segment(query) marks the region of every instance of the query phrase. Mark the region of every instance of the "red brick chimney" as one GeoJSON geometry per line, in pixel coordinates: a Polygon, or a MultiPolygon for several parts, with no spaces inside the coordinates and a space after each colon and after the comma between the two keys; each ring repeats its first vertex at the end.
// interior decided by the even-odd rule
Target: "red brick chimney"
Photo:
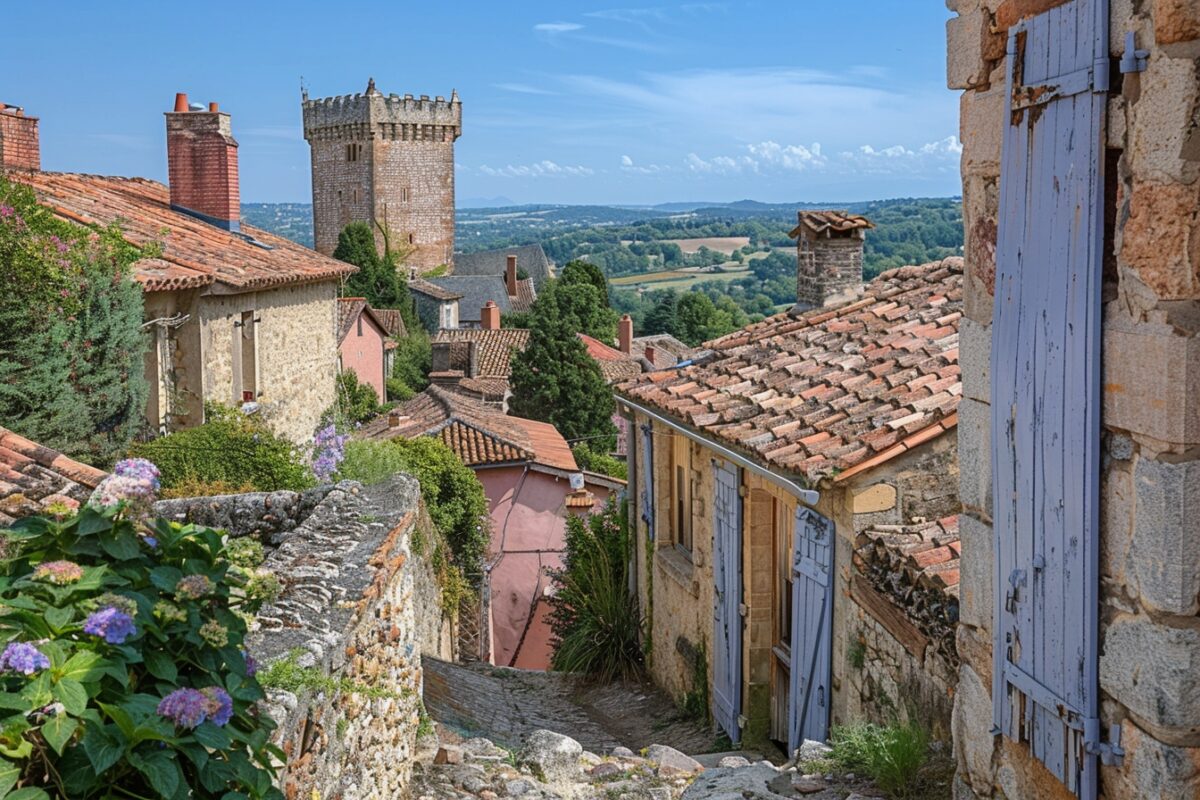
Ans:
{"type": "Polygon", "coordinates": [[[655,364],[656,354],[656,348],[652,345],[646,345],[644,352],[644,356],[647,361],[649,361],[652,365],[655,364]]]}
{"type": "Polygon", "coordinates": [[[633,323],[629,314],[623,314],[619,321],[618,328],[618,338],[619,350],[623,353],[628,354],[632,354],[633,327],[633,323]]]}
{"type": "Polygon", "coordinates": [[[508,289],[508,297],[517,297],[517,256],[508,256],[508,263],[504,268],[504,284],[508,289]]]}
{"type": "Polygon", "coordinates": [[[40,150],[38,126],[38,117],[25,117],[22,108],[0,103],[0,170],[40,170],[40,150]]]}
{"type": "Polygon", "coordinates": [[[481,310],[481,328],[485,330],[497,330],[501,328],[500,317],[500,310],[494,301],[489,300],[481,310]]]}
{"type": "Polygon", "coordinates": [[[171,207],[230,231],[240,231],[240,200],[238,171],[237,142],[232,138],[230,115],[218,110],[217,103],[210,103],[207,112],[202,106],[195,110],[190,107],[186,93],[177,93],[174,110],[166,113],[168,164],[171,207]]]}

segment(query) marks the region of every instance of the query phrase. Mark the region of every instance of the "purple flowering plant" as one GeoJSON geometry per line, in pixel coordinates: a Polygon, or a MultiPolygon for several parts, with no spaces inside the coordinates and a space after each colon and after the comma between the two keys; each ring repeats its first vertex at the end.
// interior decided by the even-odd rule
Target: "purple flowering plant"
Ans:
{"type": "Polygon", "coordinates": [[[134,493],[110,503],[94,501],[74,511],[21,520],[6,531],[10,555],[0,566],[0,795],[21,792],[21,798],[100,798],[108,796],[186,798],[243,797],[258,800],[282,798],[273,784],[275,765],[285,760],[282,751],[267,743],[273,723],[252,708],[264,695],[255,675],[257,666],[245,649],[246,621],[262,604],[260,595],[245,588],[254,571],[231,562],[221,531],[148,517],[160,481],[155,466],[146,460],[120,462],[106,491],[134,493]]]}

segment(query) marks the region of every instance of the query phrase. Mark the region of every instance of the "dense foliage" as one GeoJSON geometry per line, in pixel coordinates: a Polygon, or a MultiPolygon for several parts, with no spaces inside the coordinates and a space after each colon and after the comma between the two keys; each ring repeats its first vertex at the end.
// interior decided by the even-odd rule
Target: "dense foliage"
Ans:
{"type": "Polygon", "coordinates": [[[243,646],[245,618],[276,592],[279,584],[257,566],[262,549],[225,546],[218,531],[161,520],[149,524],[144,518],[158,481],[152,464],[122,461],[78,515],[65,503],[53,509],[55,516],[24,519],[6,533],[15,553],[0,564],[0,638],[6,643],[0,661],[0,795],[17,800],[48,798],[283,798],[273,786],[274,766],[285,754],[266,742],[273,725],[252,708],[264,696],[243,646]]]}
{"type": "Polygon", "coordinates": [[[343,370],[338,374],[336,382],[337,398],[334,410],[325,414],[328,417],[351,424],[363,423],[377,416],[385,407],[379,401],[375,389],[371,385],[359,382],[356,374],[351,370],[343,370]]]}
{"type": "Polygon", "coordinates": [[[565,567],[554,574],[557,591],[550,596],[553,656],[552,667],[557,670],[591,675],[606,681],[619,677],[633,677],[642,670],[643,656],[639,638],[641,622],[636,611],[637,604],[629,592],[626,568],[630,554],[629,534],[624,504],[611,500],[602,513],[581,517],[572,515],[567,518],[565,567]]]}
{"type": "Polygon", "coordinates": [[[156,463],[162,471],[163,485],[169,489],[188,481],[246,487],[255,491],[300,490],[311,487],[314,481],[303,454],[290,442],[275,434],[261,417],[216,404],[208,404],[205,409],[206,421],[200,425],[134,446],[133,453],[156,463]]]}
{"type": "Polygon", "coordinates": [[[394,362],[392,372],[387,384],[388,399],[397,400],[405,400],[428,387],[428,375],[430,371],[432,350],[430,338],[420,325],[408,327],[408,336],[396,339],[397,346],[393,352],[394,362]]]}
{"type": "Polygon", "coordinates": [[[606,452],[592,447],[586,441],[573,446],[572,451],[579,467],[584,470],[605,475],[622,480],[628,480],[628,468],[626,462],[610,455],[606,452]]]}
{"type": "MultiPolygon", "coordinates": [[[[615,445],[616,430],[611,420],[615,407],[612,393],[606,384],[597,362],[589,356],[585,346],[576,334],[580,331],[591,332],[580,315],[601,311],[613,312],[599,304],[597,289],[588,284],[568,284],[552,281],[546,284],[533,305],[530,323],[530,338],[527,347],[513,356],[510,411],[515,415],[551,423],[569,441],[587,441],[594,447],[607,451],[615,445]]],[[[615,330],[615,315],[611,320],[615,330]]]]}
{"type": "Polygon", "coordinates": [[[345,456],[336,477],[370,484],[380,483],[398,472],[412,474],[420,483],[422,495],[432,520],[449,544],[453,562],[473,586],[478,584],[490,539],[488,503],[482,486],[472,470],[464,465],[451,449],[436,438],[423,437],[411,440],[351,440],[345,446],[345,456]]]}
{"type": "Polygon", "coordinates": [[[901,799],[929,797],[932,793],[920,778],[920,774],[930,757],[928,733],[917,724],[894,722],[886,726],[863,722],[845,726],[836,726],[831,730],[829,743],[833,749],[829,758],[842,769],[868,775],[889,797],[901,799]]]}
{"type": "Polygon", "coordinates": [[[359,271],[346,279],[342,295],[350,297],[364,297],[373,308],[398,309],[409,331],[420,327],[402,268],[403,256],[390,248],[381,256],[377,249],[372,228],[366,222],[351,222],[339,233],[338,244],[333,253],[333,257],[359,267],[359,271]]]}
{"type": "Polygon", "coordinates": [[[36,204],[32,190],[0,176],[0,318],[0,421],[21,434],[84,461],[99,465],[110,465],[126,448],[143,423],[147,390],[143,362],[146,343],[141,328],[143,309],[141,289],[132,278],[132,263],[149,253],[126,243],[118,227],[93,230],[59,220],[47,209],[36,204]]]}

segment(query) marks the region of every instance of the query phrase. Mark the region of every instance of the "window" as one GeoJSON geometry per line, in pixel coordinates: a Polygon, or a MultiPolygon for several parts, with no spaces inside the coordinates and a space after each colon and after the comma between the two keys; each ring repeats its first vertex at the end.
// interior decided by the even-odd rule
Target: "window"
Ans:
{"type": "Polygon", "coordinates": [[[361,150],[362,148],[361,143],[348,143],[346,146],[346,157],[347,161],[352,162],[358,161],[361,154],[361,150]]]}
{"type": "Polygon", "coordinates": [[[790,645],[793,606],[792,601],[793,571],[792,557],[793,541],[791,520],[792,509],[772,497],[773,511],[773,536],[775,560],[775,614],[776,624],[775,641],[780,644],[790,645]]]}
{"type": "Polygon", "coordinates": [[[253,310],[242,312],[239,319],[234,322],[234,334],[232,338],[232,359],[234,367],[234,402],[239,403],[254,401],[258,397],[257,378],[256,325],[259,321],[253,310]]]}
{"type": "Polygon", "coordinates": [[[672,530],[673,542],[677,547],[690,554],[693,548],[691,504],[691,444],[687,438],[678,434],[673,434],[672,441],[671,476],[672,530]]]}
{"type": "Polygon", "coordinates": [[[359,338],[363,336],[363,320],[361,312],[357,320],[357,330],[356,334],[359,338]]]}
{"type": "Polygon", "coordinates": [[[408,235],[408,243],[410,244],[414,244],[415,242],[415,238],[414,234],[410,233],[408,235]]]}
{"type": "Polygon", "coordinates": [[[410,201],[410,191],[408,187],[402,187],[400,191],[400,198],[401,202],[406,203],[410,201]]]}

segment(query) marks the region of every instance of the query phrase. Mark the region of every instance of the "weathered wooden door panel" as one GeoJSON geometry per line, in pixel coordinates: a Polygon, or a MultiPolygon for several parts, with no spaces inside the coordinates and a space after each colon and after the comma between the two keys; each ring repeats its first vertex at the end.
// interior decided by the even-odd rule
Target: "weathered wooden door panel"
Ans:
{"type": "Polygon", "coordinates": [[[742,510],[739,468],[727,462],[714,461],[715,483],[713,505],[714,636],[713,657],[713,713],[716,721],[734,743],[740,742],[741,686],[742,660],[742,619],[741,615],[742,593],[741,567],[742,549],[742,510]]]}
{"type": "Polygon", "coordinates": [[[643,458],[642,491],[639,505],[641,517],[647,524],[648,539],[653,540],[655,536],[654,515],[654,493],[653,448],[653,432],[651,423],[645,423],[640,427],[643,458]]]}
{"type": "Polygon", "coordinates": [[[830,716],[834,527],[831,521],[807,507],[798,507],[795,513],[794,524],[792,611],[789,729],[789,749],[793,751],[806,739],[823,741],[827,738],[830,716]]]}
{"type": "Polygon", "coordinates": [[[1103,128],[1107,71],[1107,4],[1100,0],[1073,0],[1014,26],[1009,35],[1009,112],[1003,141],[992,354],[992,383],[995,574],[993,702],[996,731],[1027,745],[1050,771],[1081,797],[1095,797],[1098,699],[1097,669],[1100,290],[1103,234],[1103,128]]]}

